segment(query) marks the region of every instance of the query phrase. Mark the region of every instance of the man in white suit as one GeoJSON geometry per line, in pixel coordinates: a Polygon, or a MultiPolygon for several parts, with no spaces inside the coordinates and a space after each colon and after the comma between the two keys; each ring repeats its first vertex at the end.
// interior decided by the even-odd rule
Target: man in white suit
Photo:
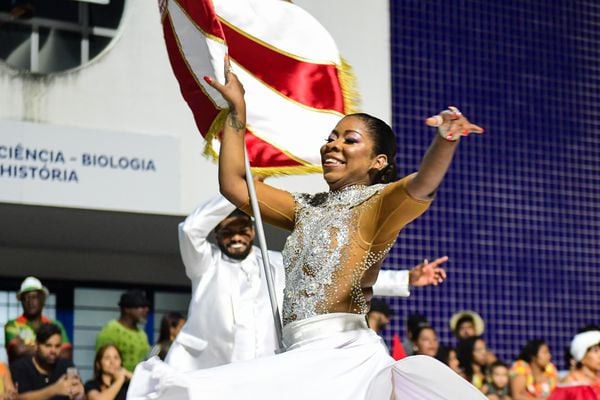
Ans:
{"type": "MultiPolygon", "coordinates": [[[[277,342],[260,249],[252,244],[255,236],[252,220],[219,195],[200,206],[179,225],[179,240],[181,253],[186,272],[192,283],[192,292],[187,321],[171,347],[165,361],[178,371],[191,371],[273,354],[277,347],[277,342]],[[214,229],[218,246],[211,243],[206,239],[214,229]]],[[[438,266],[446,261],[448,257],[442,257],[431,263],[425,262],[408,271],[381,271],[374,289],[374,295],[393,296],[409,296],[409,285],[420,286],[441,283],[445,278],[445,271],[438,266]]],[[[269,261],[274,281],[280,309],[285,281],[282,256],[280,252],[269,251],[269,261]]]]}

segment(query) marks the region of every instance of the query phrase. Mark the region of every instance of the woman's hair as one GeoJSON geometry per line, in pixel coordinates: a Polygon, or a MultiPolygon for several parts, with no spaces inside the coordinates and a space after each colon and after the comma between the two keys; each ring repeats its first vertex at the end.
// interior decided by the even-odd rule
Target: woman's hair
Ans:
{"type": "Polygon", "coordinates": [[[122,360],[122,355],[120,351],[116,345],[112,343],[108,343],[100,347],[96,353],[94,361],[94,377],[97,382],[103,383],[102,378],[102,374],[103,372],[101,366],[101,360],[107,350],[112,347],[116,350],[118,354],[120,359],[122,360]]]}
{"type": "MultiPolygon", "coordinates": [[[[481,336],[473,336],[460,341],[456,349],[457,356],[461,368],[465,374],[466,378],[471,382],[473,375],[474,371],[473,367],[474,359],[473,354],[476,343],[481,340],[485,342],[481,336]]],[[[483,370],[485,366],[481,366],[483,370]]]]}
{"type": "Polygon", "coordinates": [[[373,184],[380,183],[387,183],[395,181],[397,178],[396,155],[397,149],[395,136],[391,127],[386,123],[380,119],[365,113],[348,114],[347,117],[356,117],[365,123],[374,143],[374,155],[385,154],[388,160],[387,166],[377,172],[373,179],[373,184]]]}
{"type": "Polygon", "coordinates": [[[540,349],[543,345],[547,345],[546,341],[542,339],[535,339],[528,341],[522,349],[517,359],[522,360],[528,363],[531,363],[533,359],[538,353],[540,349]]]}
{"type": "Polygon", "coordinates": [[[413,341],[416,343],[418,340],[422,332],[426,330],[430,330],[434,332],[436,335],[437,338],[437,333],[433,327],[429,325],[425,325],[427,326],[421,326],[414,331],[413,341]]]}
{"type": "Polygon", "coordinates": [[[170,330],[178,325],[180,321],[184,319],[184,317],[181,313],[177,312],[168,312],[163,315],[161,322],[160,331],[157,343],[170,342],[171,340],[170,336],[171,334],[170,330]]]}
{"type": "Polygon", "coordinates": [[[574,364],[576,368],[579,368],[578,364],[573,357],[570,352],[570,346],[565,346],[564,351],[564,359],[565,367],[566,367],[568,371],[574,364]]]}
{"type": "Polygon", "coordinates": [[[449,365],[450,358],[450,354],[453,352],[456,353],[456,349],[452,347],[449,347],[445,345],[440,342],[438,351],[435,357],[438,360],[443,363],[447,365],[449,365]]]}
{"type": "Polygon", "coordinates": [[[175,328],[180,322],[184,317],[181,313],[177,312],[168,312],[163,315],[161,320],[161,324],[160,329],[159,336],[156,343],[159,347],[158,357],[162,360],[164,360],[170,348],[172,342],[171,339],[171,328],[175,328]]]}

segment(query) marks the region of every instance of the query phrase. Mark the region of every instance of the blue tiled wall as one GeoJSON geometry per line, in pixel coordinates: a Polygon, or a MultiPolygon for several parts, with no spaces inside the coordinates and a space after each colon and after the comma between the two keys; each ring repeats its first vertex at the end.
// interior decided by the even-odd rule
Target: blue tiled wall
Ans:
{"type": "Polygon", "coordinates": [[[403,331],[406,314],[418,311],[427,315],[445,343],[453,343],[447,322],[458,309],[475,309],[485,318],[487,343],[503,360],[512,362],[527,339],[542,337],[550,343],[556,363],[563,368],[563,349],[580,326],[599,322],[600,280],[600,4],[596,1],[459,1],[391,1],[391,39],[394,128],[398,135],[400,172],[405,174],[415,170],[434,133],[422,124],[422,119],[453,104],[487,129],[483,137],[466,137],[434,204],[426,214],[403,231],[384,267],[391,268],[407,267],[424,259],[449,254],[448,281],[438,288],[415,289],[410,299],[391,301],[398,314],[386,334],[403,331]]]}

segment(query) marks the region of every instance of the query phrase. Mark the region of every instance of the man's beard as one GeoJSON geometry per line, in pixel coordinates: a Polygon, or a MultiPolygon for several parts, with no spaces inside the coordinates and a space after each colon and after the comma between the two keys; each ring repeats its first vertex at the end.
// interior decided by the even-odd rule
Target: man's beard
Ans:
{"type": "Polygon", "coordinates": [[[242,252],[231,253],[226,246],[220,243],[218,243],[219,247],[224,254],[233,259],[239,260],[243,260],[247,258],[251,251],[253,246],[253,241],[250,241],[247,246],[245,250],[242,252]]]}
{"type": "Polygon", "coordinates": [[[53,370],[53,369],[56,364],[57,358],[55,358],[53,362],[49,362],[49,360],[41,355],[36,353],[35,358],[35,359],[38,365],[44,369],[44,370],[49,371],[53,370]]]}

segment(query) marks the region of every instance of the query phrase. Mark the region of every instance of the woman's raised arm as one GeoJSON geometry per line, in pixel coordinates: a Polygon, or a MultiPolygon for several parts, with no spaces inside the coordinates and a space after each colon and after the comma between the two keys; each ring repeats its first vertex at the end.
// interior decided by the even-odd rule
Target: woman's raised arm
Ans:
{"type": "MultiPolygon", "coordinates": [[[[250,212],[248,188],[245,169],[245,144],[244,139],[246,131],[246,104],[244,98],[244,89],[237,77],[232,71],[228,56],[225,57],[225,71],[226,83],[223,85],[209,77],[204,77],[205,81],[218,91],[229,104],[229,113],[226,119],[221,140],[219,159],[219,185],[221,194],[232,203],[246,212],[250,212]]],[[[272,187],[260,181],[256,181],[255,186],[262,215],[265,221],[281,228],[289,230],[293,227],[294,207],[294,200],[288,192],[272,187]]]]}
{"type": "Polygon", "coordinates": [[[235,205],[240,206],[248,201],[248,191],[245,178],[244,153],[244,137],[246,130],[246,106],[244,96],[244,89],[237,77],[232,71],[229,57],[226,55],[224,64],[226,81],[224,85],[205,75],[204,80],[219,92],[229,104],[229,113],[226,119],[221,140],[219,159],[219,179],[220,193],[235,205]]]}
{"type": "Polygon", "coordinates": [[[455,152],[461,137],[473,133],[483,133],[483,128],[471,123],[456,107],[449,107],[449,109],[428,120],[428,125],[438,125],[438,132],[422,160],[418,173],[415,176],[407,185],[407,190],[413,197],[424,200],[431,199],[442,181],[451,164],[455,152]]]}

